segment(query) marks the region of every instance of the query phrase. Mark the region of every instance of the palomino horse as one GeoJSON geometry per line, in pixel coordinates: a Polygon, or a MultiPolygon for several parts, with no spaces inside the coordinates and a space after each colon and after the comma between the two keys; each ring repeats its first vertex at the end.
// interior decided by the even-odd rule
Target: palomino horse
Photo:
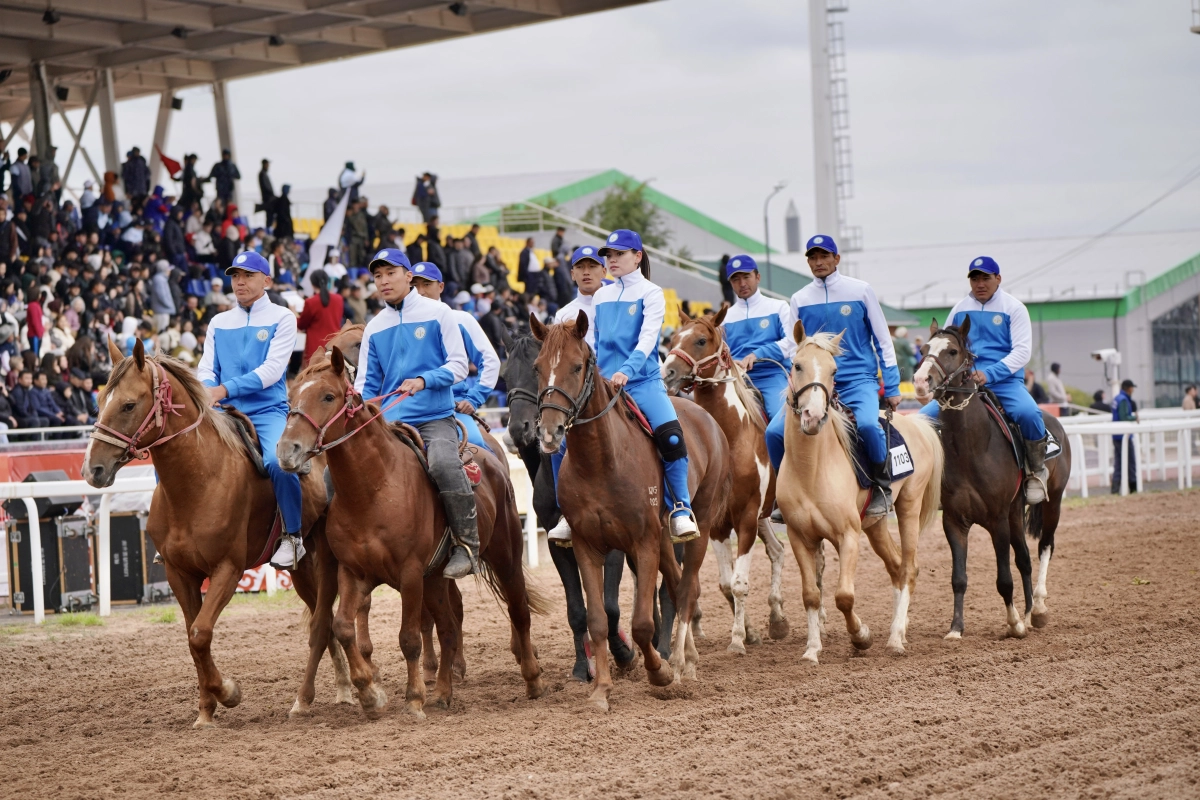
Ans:
{"type": "MultiPolygon", "coordinates": [[[[406,712],[423,718],[426,695],[420,667],[422,611],[427,608],[436,623],[442,656],[434,688],[433,707],[448,708],[452,697],[451,665],[459,645],[459,632],[436,555],[446,523],[442,504],[414,449],[403,443],[375,405],[364,403],[347,379],[344,358],[336,347],[328,361],[314,362],[299,375],[290,395],[292,413],[276,450],[283,468],[297,470],[311,457],[325,451],[334,490],[325,534],[332,550],[337,555],[339,604],[333,624],[334,633],[347,651],[351,677],[365,713],[373,719],[381,714],[387,698],[375,679],[373,666],[355,646],[355,617],[360,605],[376,586],[386,583],[400,592],[403,604],[400,643],[407,665],[406,712]]],[[[530,699],[544,693],[541,671],[529,633],[531,607],[539,612],[545,603],[525,582],[522,562],[522,533],[511,486],[495,456],[480,452],[475,456],[482,475],[476,494],[484,581],[507,605],[512,628],[511,649],[520,666],[530,699]]]]}
{"type": "Polygon", "coordinates": [[[854,578],[859,550],[859,537],[864,530],[872,547],[884,563],[894,587],[894,610],[887,650],[899,654],[905,650],[909,606],[918,575],[917,548],[919,535],[937,514],[943,470],[943,452],[933,423],[919,416],[895,416],[893,423],[906,440],[915,469],[910,476],[892,482],[900,536],[899,551],[889,532],[886,517],[862,520],[859,512],[867,506],[870,490],[860,489],[855,473],[855,444],[848,417],[834,404],[833,385],[842,334],[818,333],[806,338],[802,322],[796,321],[794,332],[798,345],[789,379],[785,435],[785,454],[778,480],[778,503],[787,524],[789,538],[801,572],[804,601],[808,618],[808,642],[803,658],[816,664],[822,647],[819,614],[821,595],[817,581],[817,552],[827,538],[839,553],[839,580],[835,595],[836,607],[844,614],[853,647],[863,651],[871,646],[871,633],[854,612],[854,578]]]}
{"type": "Polygon", "coordinates": [[[544,453],[557,452],[565,436],[569,449],[559,471],[559,503],[573,530],[573,542],[587,596],[587,615],[598,679],[588,702],[606,711],[613,683],[607,657],[608,618],[604,611],[602,569],[605,555],[616,548],[629,555],[636,565],[636,594],[631,633],[643,654],[650,683],[661,687],[681,678],[694,678],[697,659],[691,624],[699,589],[698,574],[710,536],[724,522],[731,483],[728,447],[723,433],[709,414],[692,402],[674,399],[689,455],[689,480],[700,536],[686,543],[683,573],[680,578],[664,516],[670,505],[662,502],[663,468],[656,446],[623,407],[609,414],[626,396],[603,378],[585,337],[589,320],[582,310],[576,320],[547,327],[531,315],[531,332],[544,344],[535,365],[539,378],[539,431],[544,453]],[[664,663],[653,646],[655,573],[661,571],[678,612],[670,664],[664,663]]]}
{"type": "MultiPolygon", "coordinates": [[[[517,338],[510,347],[502,373],[508,393],[509,414],[508,431],[533,483],[533,506],[540,527],[548,531],[559,522],[561,515],[555,492],[550,455],[542,453],[536,434],[538,407],[538,379],[533,367],[542,345],[532,336],[517,338]]],[[[549,552],[564,589],[568,621],[574,639],[575,659],[570,676],[582,682],[589,682],[591,678],[586,642],[588,633],[586,606],[577,559],[573,548],[551,544],[549,552]]],[[[619,668],[624,669],[632,664],[636,654],[622,637],[619,627],[620,618],[619,589],[623,574],[623,553],[613,550],[604,561],[604,604],[609,623],[609,648],[619,668]]]]}
{"type": "Polygon", "coordinates": [[[1061,500],[1070,474],[1071,452],[1059,420],[1043,412],[1043,422],[1062,447],[1059,457],[1047,461],[1046,501],[1026,509],[1022,483],[1023,473],[1004,430],[976,396],[978,388],[971,378],[975,360],[969,349],[970,317],[966,317],[961,327],[939,328],[935,319],[930,326],[931,340],[922,348],[925,356],[913,380],[921,398],[931,395],[939,404],[941,436],[950,468],[943,489],[943,527],[953,555],[952,587],[954,592],[954,615],[947,639],[960,639],[964,629],[963,608],[967,581],[966,562],[969,531],[973,523],[983,526],[991,536],[997,559],[997,589],[1006,605],[1006,634],[1020,639],[1026,635],[1028,626],[1043,627],[1048,621],[1046,582],[1061,510],[1061,500]],[[1009,552],[1010,546],[1023,581],[1025,605],[1024,621],[1014,606],[1009,552]],[[1032,585],[1031,559],[1023,531],[1038,542],[1039,568],[1036,589],[1032,585]]]}
{"type": "MultiPolygon", "coordinates": [[[[206,387],[195,378],[187,365],[165,356],[147,358],[140,340],[128,359],[110,343],[114,368],[100,400],[100,415],[81,468],[85,479],[96,488],[111,485],[119,469],[135,457],[142,458],[152,449],[159,482],[153,496],[146,528],[164,562],[167,577],[184,615],[189,645],[199,679],[199,715],[193,727],[212,727],[216,702],[234,708],[242,696],[237,681],[221,676],[209,651],[217,618],[234,593],[245,570],[263,559],[277,506],[270,481],[258,475],[229,416],[213,410],[206,387]],[[201,584],[210,578],[208,593],[202,596],[201,584]]],[[[330,637],[337,565],[324,536],[326,496],[319,469],[302,478],[303,526],[310,553],[291,573],[298,593],[311,610],[308,665],[291,714],[305,713],[314,699],[314,676],[323,651],[328,649],[338,678],[338,702],[353,702],[349,677],[341,645],[330,637]]]]}
{"type": "Polygon", "coordinates": [[[694,319],[681,312],[682,322],[671,341],[671,350],[661,369],[668,391],[676,393],[682,389],[694,389],[695,402],[710,413],[724,431],[730,447],[733,483],[726,522],[712,538],[712,547],[718,561],[720,586],[734,613],[730,651],[745,654],[745,643],[760,644],[761,636],[746,622],[745,602],[749,592],[751,554],[756,534],[764,543],[771,566],[769,635],[774,639],[786,638],[790,626],[784,613],[781,587],[784,549],[774,533],[769,518],[775,499],[775,475],[765,447],[765,419],[761,404],[746,385],[743,373],[733,360],[721,326],[729,305],[723,305],[715,317],[702,316],[694,319]],[[728,544],[730,528],[737,533],[737,558],[732,559],[728,544]]]}

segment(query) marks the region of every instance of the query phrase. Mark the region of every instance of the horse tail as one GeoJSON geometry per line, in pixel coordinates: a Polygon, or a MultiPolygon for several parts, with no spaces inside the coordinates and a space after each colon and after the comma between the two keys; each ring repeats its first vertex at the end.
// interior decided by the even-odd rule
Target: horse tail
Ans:
{"type": "Polygon", "coordinates": [[[1035,505],[1027,505],[1024,512],[1025,531],[1026,535],[1031,538],[1040,543],[1044,532],[1043,517],[1043,509],[1049,499],[1035,505]]]}
{"type": "Polygon", "coordinates": [[[937,515],[941,502],[941,492],[945,461],[945,456],[943,446],[933,421],[919,414],[909,415],[910,420],[915,423],[918,432],[928,446],[933,462],[931,474],[923,494],[918,531],[924,531],[937,515]]]}
{"type": "MultiPolygon", "coordinates": [[[[523,574],[525,591],[530,614],[548,615],[552,608],[552,604],[548,597],[533,583],[531,574],[522,562],[521,567],[523,574]]],[[[493,567],[485,561],[480,560],[480,577],[483,583],[498,601],[507,608],[509,599],[503,583],[493,567]]]]}

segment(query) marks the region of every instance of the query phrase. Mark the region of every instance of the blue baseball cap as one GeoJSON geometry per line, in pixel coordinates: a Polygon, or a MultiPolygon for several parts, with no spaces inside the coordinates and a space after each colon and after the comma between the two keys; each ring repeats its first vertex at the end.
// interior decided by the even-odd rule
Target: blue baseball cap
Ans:
{"type": "Polygon", "coordinates": [[[570,263],[572,267],[576,265],[583,260],[592,260],[604,267],[605,263],[597,248],[590,246],[582,246],[575,249],[571,257],[570,263]]]}
{"type": "Polygon", "coordinates": [[[226,275],[232,274],[233,271],[238,270],[257,272],[270,276],[271,272],[268,262],[263,256],[256,252],[252,251],[246,251],[237,255],[234,259],[230,267],[225,270],[226,275]]]}
{"type": "Polygon", "coordinates": [[[999,266],[993,258],[986,256],[980,256],[972,261],[968,270],[968,276],[976,272],[981,272],[994,275],[1000,275],[1000,270],[999,266]]]}
{"type": "Polygon", "coordinates": [[[640,236],[637,232],[626,229],[619,229],[612,232],[598,252],[602,256],[609,250],[620,252],[634,250],[642,251],[644,249],[640,236]]]}
{"type": "Polygon", "coordinates": [[[823,250],[836,255],[838,251],[837,245],[833,237],[821,233],[810,238],[807,243],[805,249],[806,255],[813,250],[823,250]]]}
{"type": "Polygon", "coordinates": [[[726,277],[731,277],[736,273],[758,271],[758,264],[748,255],[740,254],[732,257],[726,265],[726,277]]]}
{"type": "Polygon", "coordinates": [[[412,266],[404,250],[396,248],[384,248],[377,252],[369,265],[369,270],[373,271],[376,265],[385,264],[402,267],[411,271],[412,266]]]}
{"type": "Polygon", "coordinates": [[[441,272],[437,265],[430,262],[419,262],[411,267],[414,278],[418,277],[437,282],[443,282],[443,277],[441,272]]]}

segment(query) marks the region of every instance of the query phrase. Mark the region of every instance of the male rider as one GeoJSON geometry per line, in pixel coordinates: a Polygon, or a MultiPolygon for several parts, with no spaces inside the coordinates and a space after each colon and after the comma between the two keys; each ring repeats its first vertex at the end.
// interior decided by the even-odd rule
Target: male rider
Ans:
{"type": "MultiPolygon", "coordinates": [[[[476,373],[453,385],[456,418],[463,423],[469,441],[474,445],[490,449],[483,438],[473,414],[487,401],[498,380],[500,368],[500,359],[476,318],[466,311],[451,309],[450,314],[459,326],[470,365],[475,365],[476,373]]],[[[413,265],[413,286],[423,297],[440,302],[445,287],[440,269],[431,262],[421,262],[413,265]]]]}
{"type": "MultiPolygon", "coordinates": [[[[969,345],[975,357],[975,368],[971,377],[978,386],[986,386],[999,398],[1007,414],[1018,424],[1025,442],[1027,474],[1024,485],[1027,504],[1034,505],[1045,501],[1048,472],[1044,464],[1048,437],[1041,411],[1024,385],[1024,370],[1032,355],[1032,331],[1029,313],[1024,304],[1000,288],[1002,280],[998,264],[991,257],[981,256],[972,261],[968,269],[970,293],[956,304],[949,314],[947,325],[961,326],[965,318],[970,318],[969,345]]],[[[923,414],[936,418],[939,410],[937,402],[931,402],[921,409],[923,414]]]]}
{"type": "Polygon", "coordinates": [[[302,543],[302,497],[299,477],[280,468],[276,456],[276,445],[286,425],[288,410],[286,372],[295,344],[297,327],[296,316],[287,308],[273,304],[265,292],[272,285],[271,270],[265,258],[252,250],[237,255],[226,272],[231,280],[238,307],[217,314],[210,322],[197,377],[207,386],[213,405],[225,401],[251,418],[258,436],[264,463],[270,476],[284,525],[284,534],[269,563],[279,569],[292,569],[305,553],[302,543]]]}
{"type": "MultiPolygon", "coordinates": [[[[599,255],[598,249],[590,246],[581,246],[574,251],[571,258],[571,277],[578,290],[577,297],[559,309],[555,317],[556,324],[576,320],[581,309],[587,316],[589,323],[585,338],[588,345],[594,349],[593,295],[603,284],[606,271],[603,257],[599,255]]],[[[569,546],[572,532],[565,516],[560,516],[560,520],[547,534],[547,540],[569,546]]],[[[551,456],[551,460],[555,489],[557,490],[559,472],[566,449],[565,438],[559,450],[551,456]]]]}
{"type": "MultiPolygon", "coordinates": [[[[899,370],[886,321],[873,289],[866,282],[843,275],[838,270],[840,259],[835,239],[819,233],[807,242],[806,255],[814,280],[792,296],[790,306],[793,317],[803,322],[805,334],[823,333],[843,333],[834,386],[842,402],[854,411],[860,439],[864,444],[869,461],[869,475],[875,486],[865,517],[885,516],[891,507],[891,486],[888,445],[879,422],[878,374],[882,369],[885,400],[893,410],[899,405],[899,370]]],[[[770,457],[777,471],[782,461],[786,408],[777,413],[767,429],[767,441],[770,457]]]]}
{"type": "Polygon", "coordinates": [[[477,570],[479,545],[475,498],[458,456],[458,430],[454,417],[453,385],[467,376],[468,361],[461,331],[448,306],[423,296],[411,286],[414,273],[419,277],[428,268],[422,263],[412,267],[403,249],[386,248],[379,251],[369,265],[378,295],[386,304],[366,326],[361,345],[361,364],[355,379],[355,389],[367,399],[396,391],[411,395],[388,411],[387,419],[407,422],[419,431],[426,444],[428,464],[443,503],[456,545],[442,575],[448,578],[461,578],[477,570]]]}
{"type": "Polygon", "coordinates": [[[788,301],[766,298],[759,289],[761,277],[756,263],[749,255],[734,255],[726,264],[726,275],[737,300],[727,311],[722,324],[726,341],[734,358],[738,361],[762,396],[767,416],[773,419],[782,406],[791,364],[790,357],[795,348],[792,338],[794,319],[788,301]]]}

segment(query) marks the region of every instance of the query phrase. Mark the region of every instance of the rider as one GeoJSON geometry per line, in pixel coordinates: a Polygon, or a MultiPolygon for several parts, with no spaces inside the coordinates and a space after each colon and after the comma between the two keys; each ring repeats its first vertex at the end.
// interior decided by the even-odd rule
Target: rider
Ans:
{"type": "Polygon", "coordinates": [[[440,495],[456,545],[442,575],[448,578],[460,578],[477,571],[479,542],[475,498],[458,454],[458,429],[454,419],[453,384],[467,377],[468,363],[462,333],[448,306],[420,295],[411,285],[414,274],[419,277],[427,268],[423,262],[413,267],[402,249],[386,248],[379,251],[368,265],[384,307],[365,327],[361,345],[360,367],[355,377],[355,389],[366,398],[397,392],[412,395],[386,412],[387,420],[402,421],[416,428],[425,442],[429,468],[440,495]]]}
{"type": "MultiPolygon", "coordinates": [[[[981,256],[972,261],[968,269],[971,292],[950,311],[947,325],[960,326],[965,318],[970,317],[971,325],[968,338],[975,357],[975,369],[971,377],[978,386],[986,386],[998,397],[1006,412],[1018,424],[1025,442],[1027,474],[1024,484],[1026,503],[1035,505],[1045,501],[1048,472],[1044,464],[1048,437],[1041,411],[1024,385],[1024,369],[1032,355],[1032,329],[1029,313],[1024,304],[1000,288],[1001,281],[1000,268],[993,258],[981,256]]],[[[932,401],[922,408],[922,413],[937,418],[939,410],[938,402],[932,401]]]]}
{"type": "Polygon", "coordinates": [[[228,404],[247,415],[255,427],[263,457],[283,519],[284,533],[269,563],[279,569],[291,569],[306,554],[302,542],[302,496],[299,475],[282,470],[276,456],[276,445],[285,428],[288,412],[286,373],[296,340],[297,323],[295,314],[287,308],[273,304],[265,292],[272,282],[270,267],[265,258],[252,250],[238,254],[226,272],[231,278],[238,307],[219,313],[211,320],[197,375],[207,388],[213,404],[228,400],[228,404]]]}
{"type": "MultiPolygon", "coordinates": [[[[866,282],[838,273],[840,258],[835,240],[829,235],[817,234],[807,242],[806,256],[815,280],[793,294],[790,305],[793,318],[803,321],[805,333],[844,333],[833,387],[842,402],[854,411],[859,436],[865,447],[869,461],[870,477],[875,486],[865,517],[886,516],[891,504],[891,486],[888,445],[879,422],[879,371],[882,367],[884,395],[889,406],[894,410],[899,404],[899,372],[886,321],[873,289],[866,282]]],[[[783,457],[786,408],[772,419],[767,431],[767,445],[772,462],[778,472],[783,457]]]]}
{"type": "MultiPolygon", "coordinates": [[[[469,443],[490,450],[473,415],[478,407],[483,406],[496,385],[500,369],[499,357],[475,317],[467,311],[451,309],[450,314],[458,324],[470,364],[476,367],[477,373],[454,385],[455,417],[464,425],[469,443]]],[[[414,265],[413,287],[424,297],[440,303],[444,285],[440,269],[432,262],[421,262],[414,265]]]]}
{"type": "Polygon", "coordinates": [[[698,528],[692,512],[688,480],[688,455],[681,425],[661,378],[658,348],[666,306],[663,290],[649,280],[649,259],[638,233],[623,228],[611,233],[598,255],[604,257],[615,282],[598,290],[594,297],[594,313],[597,362],[601,372],[618,389],[623,388],[635,401],[651,425],[654,440],[663,459],[666,487],[673,501],[670,512],[671,539],[677,543],[698,537],[698,528]]]}
{"type": "MultiPolygon", "coordinates": [[[[571,302],[561,307],[554,318],[556,323],[576,320],[580,311],[584,311],[590,321],[585,340],[589,347],[594,347],[593,300],[596,292],[603,284],[606,270],[603,258],[593,246],[577,247],[571,258],[571,277],[577,287],[578,294],[571,302]]],[[[565,516],[560,516],[560,520],[547,534],[548,540],[566,544],[570,542],[572,533],[565,516]]],[[[566,451],[565,439],[560,449],[550,457],[555,489],[557,491],[559,470],[566,451]]]]}
{"type": "Polygon", "coordinates": [[[756,262],[749,255],[734,255],[726,265],[726,274],[737,300],[727,311],[722,325],[729,348],[762,396],[767,417],[772,419],[782,406],[791,364],[790,357],[795,348],[792,338],[794,321],[788,301],[767,298],[758,290],[761,278],[756,262]]]}

